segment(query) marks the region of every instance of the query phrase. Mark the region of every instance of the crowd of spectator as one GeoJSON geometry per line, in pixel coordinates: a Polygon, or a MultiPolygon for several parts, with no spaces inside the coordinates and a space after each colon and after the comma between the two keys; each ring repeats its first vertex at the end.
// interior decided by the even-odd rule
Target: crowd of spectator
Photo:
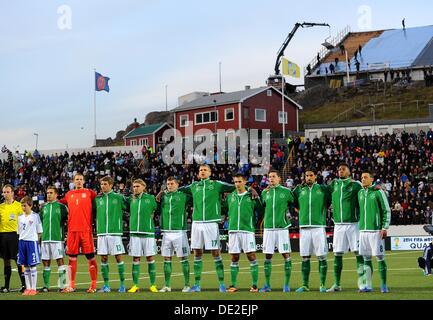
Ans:
{"type": "MultiPolygon", "coordinates": [[[[348,162],[353,168],[353,179],[360,180],[361,169],[372,169],[376,174],[377,182],[382,184],[387,191],[392,212],[391,224],[423,224],[432,222],[433,206],[433,130],[417,134],[404,132],[393,134],[377,135],[324,137],[311,140],[298,137],[291,137],[289,147],[284,143],[270,142],[271,166],[282,172],[288,156],[289,148],[294,147],[294,164],[289,170],[287,178],[283,183],[291,189],[303,181],[305,168],[313,166],[318,170],[318,183],[327,183],[336,177],[336,167],[341,162],[348,162]]],[[[34,210],[38,212],[45,199],[45,191],[48,185],[56,185],[61,196],[74,187],[71,179],[76,172],[82,172],[86,178],[86,187],[99,190],[98,179],[106,175],[111,175],[116,181],[114,190],[130,196],[132,179],[142,178],[146,181],[149,193],[156,195],[160,190],[166,177],[175,175],[183,186],[197,179],[198,164],[180,164],[166,165],[163,160],[162,148],[155,151],[144,147],[141,154],[114,152],[94,152],[90,151],[70,154],[66,151],[60,154],[42,155],[37,152],[13,153],[4,147],[2,152],[8,154],[7,159],[0,161],[0,185],[10,183],[15,187],[17,198],[29,195],[37,199],[34,210]]],[[[267,176],[251,176],[251,168],[258,159],[249,161],[238,156],[236,164],[217,164],[213,166],[212,178],[227,182],[232,182],[232,173],[241,172],[247,175],[249,184],[259,192],[268,186],[267,176]]],[[[297,226],[298,222],[296,213],[291,211],[293,227],[297,226]]],[[[331,211],[328,215],[328,225],[332,226],[331,211]]],[[[227,226],[227,220],[221,222],[221,229],[227,226]]]]}
{"type": "Polygon", "coordinates": [[[349,163],[352,167],[353,179],[360,180],[361,170],[366,169],[372,170],[376,175],[377,182],[383,185],[387,192],[392,215],[391,224],[420,224],[431,223],[432,219],[433,199],[433,130],[426,132],[421,131],[419,134],[403,132],[392,134],[377,135],[324,137],[310,141],[295,137],[294,142],[296,164],[292,168],[291,173],[286,181],[286,186],[293,187],[302,181],[304,171],[307,166],[314,166],[318,171],[318,183],[326,183],[337,177],[335,167],[341,162],[349,163]]]}

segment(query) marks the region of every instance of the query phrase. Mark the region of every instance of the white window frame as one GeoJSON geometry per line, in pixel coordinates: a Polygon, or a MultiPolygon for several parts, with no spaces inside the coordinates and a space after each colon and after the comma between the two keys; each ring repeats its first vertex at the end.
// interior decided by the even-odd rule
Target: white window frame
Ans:
{"type": "Polygon", "coordinates": [[[149,146],[148,142],[148,138],[140,138],[140,146],[145,146],[143,145],[149,146]]]}
{"type": "Polygon", "coordinates": [[[255,121],[260,122],[266,122],[266,109],[264,109],[256,108],[255,111],[255,121]],[[257,111],[259,111],[259,110],[264,112],[264,120],[261,120],[257,118],[257,111]]]}
{"type": "Polygon", "coordinates": [[[272,91],[273,90],[269,89],[267,91],[267,96],[270,97],[272,96],[272,91]]]}
{"type": "Polygon", "coordinates": [[[205,124],[214,123],[218,122],[218,111],[216,110],[211,110],[213,111],[199,112],[194,114],[195,121],[195,125],[201,125],[205,124]],[[197,117],[198,115],[202,115],[202,121],[205,113],[206,114],[209,113],[209,119],[210,121],[206,122],[199,122],[197,121],[197,117]],[[214,112],[216,115],[216,119],[215,121],[211,121],[211,119],[211,114],[214,112]]]}
{"type": "MultiPolygon", "coordinates": [[[[281,119],[282,121],[283,111],[278,111],[278,122],[279,124],[283,124],[283,120],[282,122],[281,119]]],[[[285,116],[284,123],[284,124],[288,124],[288,116],[287,111],[284,111],[284,116],[285,116]]]]}
{"type": "Polygon", "coordinates": [[[136,139],[131,139],[131,146],[136,146],[137,144],[137,143],[136,139]]]}
{"type": "Polygon", "coordinates": [[[185,115],[180,115],[179,121],[180,120],[179,126],[182,127],[187,127],[189,124],[189,115],[187,114],[183,114],[185,115]],[[186,117],[185,125],[182,125],[182,119],[184,119],[186,117]]]}
{"type": "Polygon", "coordinates": [[[206,136],[204,135],[194,135],[194,142],[198,143],[202,143],[205,140],[206,136]]]}
{"type": "Polygon", "coordinates": [[[224,110],[224,120],[227,121],[234,121],[235,119],[235,117],[234,108],[228,108],[224,110]],[[233,118],[232,119],[228,119],[227,117],[227,113],[231,111],[233,115],[233,118]]]}

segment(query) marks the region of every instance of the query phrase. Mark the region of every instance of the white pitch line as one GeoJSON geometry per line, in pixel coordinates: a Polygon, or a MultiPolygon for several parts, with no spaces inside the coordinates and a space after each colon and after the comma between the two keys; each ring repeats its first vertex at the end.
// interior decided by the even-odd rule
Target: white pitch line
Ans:
{"type": "MultiPolygon", "coordinates": [[[[409,251],[411,252],[406,252],[392,253],[385,255],[385,259],[388,256],[407,254],[414,253],[418,253],[419,255],[419,252],[413,251],[415,252],[409,251]]],[[[389,271],[406,270],[415,270],[419,268],[402,268],[400,269],[388,269],[389,271]]],[[[202,274],[214,274],[216,270],[211,270],[213,271],[203,271],[202,274]]],[[[92,283],[90,282],[86,282],[82,283],[76,283],[76,285],[87,285],[92,283]]],[[[183,273],[173,273],[172,276],[183,276],[183,273]]],[[[344,272],[356,272],[356,270],[343,269],[344,272]]],[[[149,276],[141,276],[143,277],[139,277],[139,279],[143,280],[145,279],[149,279],[149,276]]],[[[243,270],[251,268],[249,266],[247,267],[240,267],[239,270],[243,270]]],[[[120,280],[118,279],[112,279],[114,280],[110,280],[110,282],[120,282],[120,280]]],[[[279,266],[283,266],[285,264],[273,264],[273,267],[279,266]]],[[[164,275],[156,275],[156,278],[160,278],[164,277],[164,275]]],[[[282,273],[284,272],[274,270],[273,273],[282,273]]],[[[303,262],[301,261],[299,262],[294,262],[291,264],[300,264],[303,262]]],[[[345,259],[356,259],[356,257],[348,257],[345,259]]],[[[129,281],[133,279],[131,278],[125,278],[125,281],[129,281]]],[[[224,273],[231,273],[229,272],[231,271],[226,269],[224,273]]],[[[300,271],[295,270],[291,272],[302,272],[300,271]]],[[[103,281],[97,281],[97,283],[103,283],[103,281]]],[[[328,261],[332,261],[335,259],[328,259],[328,261]]],[[[241,273],[250,273],[248,272],[238,272],[241,273]]],[[[312,262],[317,262],[317,260],[313,260],[312,262]]],[[[194,275],[193,271],[190,275],[194,275]]]]}

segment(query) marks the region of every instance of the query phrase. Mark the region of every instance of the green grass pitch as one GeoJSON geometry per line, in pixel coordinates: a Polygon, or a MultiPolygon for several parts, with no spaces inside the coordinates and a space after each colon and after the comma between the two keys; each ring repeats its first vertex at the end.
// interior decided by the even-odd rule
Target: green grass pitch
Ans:
{"type": "MultiPolygon", "coordinates": [[[[274,255],[271,283],[273,292],[267,293],[249,293],[251,279],[248,262],[245,255],[241,255],[238,283],[239,292],[233,293],[218,293],[218,283],[213,261],[211,254],[205,254],[202,279],[202,293],[182,293],[183,277],[180,264],[173,256],[172,293],[152,293],[148,291],[149,283],[146,262],[141,262],[140,292],[134,294],[130,293],[118,293],[117,289],[119,284],[117,270],[114,258],[109,256],[111,293],[101,293],[89,294],[85,292],[91,282],[87,269],[87,263],[84,257],[80,255],[76,283],[77,292],[66,294],[55,292],[58,278],[56,262],[53,263],[51,278],[52,292],[39,294],[33,297],[23,296],[16,291],[6,294],[0,293],[0,300],[26,300],[30,299],[49,300],[172,300],[180,299],[185,300],[238,300],[279,300],[283,299],[294,300],[373,300],[432,299],[433,277],[424,276],[421,269],[417,266],[417,258],[421,255],[421,251],[396,251],[387,253],[386,258],[388,268],[388,286],[391,293],[381,294],[379,288],[379,276],[377,270],[377,262],[373,257],[373,279],[374,293],[358,293],[355,258],[351,253],[345,255],[342,277],[342,283],[343,291],[338,293],[319,293],[318,263],[314,256],[312,259],[310,281],[311,292],[303,293],[294,293],[295,289],[301,285],[301,262],[299,253],[292,253],[293,268],[290,287],[292,292],[283,294],[282,289],[284,274],[282,257],[278,254],[274,255]]],[[[164,285],[163,260],[159,255],[157,261],[157,285],[159,289],[164,285]]],[[[130,256],[125,256],[126,274],[126,288],[132,287],[131,260],[130,256]]],[[[328,272],[326,286],[330,287],[333,283],[333,256],[331,252],[328,256],[328,272]]],[[[224,254],[223,259],[225,270],[225,281],[227,288],[230,284],[230,258],[228,254],[224,254]]],[[[260,252],[258,256],[259,268],[259,287],[263,285],[264,276],[263,269],[264,256],[260,252]]],[[[16,269],[14,269],[11,282],[11,289],[19,289],[19,281],[16,269]]],[[[38,288],[42,286],[42,265],[38,265],[38,288]]],[[[102,278],[99,270],[98,287],[102,287],[102,278]]],[[[192,262],[191,265],[191,286],[194,279],[192,262]]],[[[3,274],[0,274],[0,283],[3,284],[3,274]]],[[[194,259],[190,255],[190,263],[194,259]]]]}

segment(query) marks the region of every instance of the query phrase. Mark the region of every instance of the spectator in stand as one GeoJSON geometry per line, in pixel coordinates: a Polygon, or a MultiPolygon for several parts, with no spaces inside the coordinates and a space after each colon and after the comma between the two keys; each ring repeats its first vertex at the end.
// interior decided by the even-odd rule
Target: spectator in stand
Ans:
{"type": "Polygon", "coordinates": [[[355,63],[356,71],[358,74],[360,70],[360,63],[357,59],[355,63]]]}

